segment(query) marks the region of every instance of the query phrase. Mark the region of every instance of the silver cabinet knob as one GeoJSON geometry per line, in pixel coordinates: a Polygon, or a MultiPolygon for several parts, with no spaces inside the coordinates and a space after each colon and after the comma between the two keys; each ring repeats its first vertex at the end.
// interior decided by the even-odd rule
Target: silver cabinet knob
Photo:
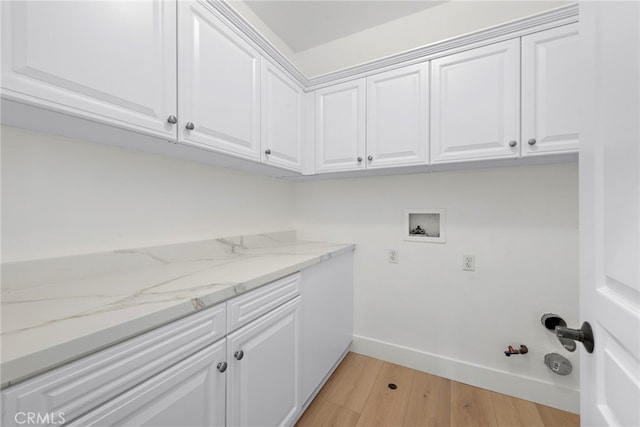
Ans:
{"type": "Polygon", "coordinates": [[[267,155],[271,155],[271,151],[272,150],[268,149],[266,151],[265,149],[265,154],[267,155]]]}
{"type": "Polygon", "coordinates": [[[537,142],[535,138],[532,138],[528,140],[528,144],[532,146],[536,144],[536,142],[537,142]]]}
{"type": "Polygon", "coordinates": [[[227,369],[227,364],[226,362],[222,362],[217,364],[217,370],[221,373],[225,372],[227,369]]]}
{"type": "Polygon", "coordinates": [[[167,118],[167,122],[171,124],[176,124],[177,122],[177,117],[175,115],[171,115],[167,118]]]}
{"type": "Polygon", "coordinates": [[[244,357],[244,353],[241,349],[240,351],[236,351],[234,354],[234,358],[238,360],[240,360],[244,357]]]}
{"type": "Polygon", "coordinates": [[[194,123],[190,122],[187,122],[185,126],[187,130],[194,130],[195,126],[194,123]]]}
{"type": "Polygon", "coordinates": [[[509,146],[512,147],[516,147],[517,145],[517,141],[513,140],[509,142],[509,146]]]}
{"type": "Polygon", "coordinates": [[[362,160],[362,157],[358,156],[360,157],[357,157],[357,161],[358,163],[362,162],[363,158],[362,160]]]}
{"type": "Polygon", "coordinates": [[[372,161],[373,160],[373,156],[371,155],[369,155],[368,158],[369,161],[372,161]]]}

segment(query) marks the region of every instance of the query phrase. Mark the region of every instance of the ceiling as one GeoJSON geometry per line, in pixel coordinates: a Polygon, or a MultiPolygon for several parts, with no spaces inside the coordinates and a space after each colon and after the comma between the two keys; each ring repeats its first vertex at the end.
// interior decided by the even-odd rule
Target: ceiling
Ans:
{"type": "Polygon", "coordinates": [[[276,0],[245,0],[245,4],[295,53],[309,49],[326,43],[421,11],[446,2],[422,0],[404,1],[365,0],[353,1],[331,0],[318,1],[312,0],[288,0],[284,1],[276,0]]]}

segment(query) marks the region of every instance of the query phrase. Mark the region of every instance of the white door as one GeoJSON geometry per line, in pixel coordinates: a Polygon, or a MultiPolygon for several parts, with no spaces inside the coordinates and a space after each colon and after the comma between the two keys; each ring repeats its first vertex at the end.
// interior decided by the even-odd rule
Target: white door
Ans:
{"type": "Polygon", "coordinates": [[[164,426],[171,427],[176,426],[193,427],[225,425],[225,367],[223,366],[225,354],[225,340],[222,339],[180,362],[168,369],[124,393],[105,404],[68,424],[70,426],[164,426]]]}
{"type": "Polygon", "coordinates": [[[179,1],[179,43],[178,76],[179,127],[178,142],[197,147],[256,160],[260,159],[260,118],[259,114],[260,86],[260,56],[256,51],[212,14],[204,2],[179,1]]]}
{"type": "Polygon", "coordinates": [[[262,104],[261,108],[262,156],[263,162],[269,164],[300,172],[302,168],[303,118],[303,90],[291,79],[267,61],[263,59],[262,66],[262,104]]]}
{"type": "Polygon", "coordinates": [[[580,3],[580,33],[585,55],[583,88],[587,97],[582,101],[585,106],[580,132],[580,228],[581,252],[580,299],[582,320],[590,322],[594,330],[595,350],[591,355],[581,349],[581,423],[586,426],[640,426],[640,2],[597,2],[585,1],[580,3]]]}
{"type": "Polygon", "coordinates": [[[340,84],[317,90],[315,94],[315,119],[316,172],[321,172],[355,170],[365,168],[365,85],[365,78],[340,84]]]}
{"type": "Polygon", "coordinates": [[[431,63],[432,72],[431,79],[431,163],[442,163],[491,158],[515,158],[520,156],[519,138],[520,96],[520,51],[519,40],[515,39],[435,59],[431,63]]]}
{"type": "Polygon", "coordinates": [[[231,426],[277,426],[290,425],[297,416],[300,408],[299,401],[299,314],[300,296],[227,336],[227,358],[229,365],[227,381],[227,424],[231,426]]]}
{"type": "Polygon", "coordinates": [[[578,152],[578,142],[580,83],[579,77],[582,71],[579,65],[579,51],[578,24],[573,24],[522,37],[522,155],[527,156],[563,152],[578,152]]]}
{"type": "Polygon", "coordinates": [[[428,63],[422,63],[367,77],[367,168],[373,168],[404,165],[426,164],[428,151],[428,63]]]}
{"type": "Polygon", "coordinates": [[[176,127],[167,118],[176,115],[176,3],[158,0],[127,2],[67,1],[2,1],[2,72],[1,81],[3,97],[108,124],[164,138],[175,139],[176,127]]]}

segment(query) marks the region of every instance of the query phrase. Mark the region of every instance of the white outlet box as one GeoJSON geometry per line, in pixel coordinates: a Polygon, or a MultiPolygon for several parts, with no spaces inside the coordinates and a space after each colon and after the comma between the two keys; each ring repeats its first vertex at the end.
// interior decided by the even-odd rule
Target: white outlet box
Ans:
{"type": "Polygon", "coordinates": [[[465,271],[475,271],[475,257],[474,255],[470,255],[466,254],[468,255],[463,255],[463,265],[462,269],[465,271]]]}
{"type": "Polygon", "coordinates": [[[388,262],[397,264],[399,261],[399,251],[396,249],[389,249],[388,256],[388,262]]]}

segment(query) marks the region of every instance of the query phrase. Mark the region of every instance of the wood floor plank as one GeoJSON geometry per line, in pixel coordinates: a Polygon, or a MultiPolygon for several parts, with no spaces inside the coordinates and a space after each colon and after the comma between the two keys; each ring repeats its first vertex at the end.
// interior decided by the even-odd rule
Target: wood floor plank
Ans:
{"type": "Polygon", "coordinates": [[[402,426],[403,424],[416,370],[385,362],[382,367],[357,424],[360,427],[367,427],[382,426],[387,427],[398,426],[402,426]],[[397,389],[391,389],[387,386],[392,383],[396,385],[397,389]]]}
{"type": "Polygon", "coordinates": [[[351,352],[348,352],[341,362],[336,368],[321,390],[318,393],[315,399],[321,398],[326,400],[327,396],[329,396],[333,390],[347,385],[349,381],[347,381],[351,371],[357,369],[357,364],[353,359],[361,356],[351,352]]]}
{"type": "Polygon", "coordinates": [[[545,427],[580,427],[580,419],[579,415],[564,411],[544,405],[536,404],[539,413],[544,423],[545,427]]]}
{"type": "Polygon", "coordinates": [[[340,375],[339,372],[344,369],[348,369],[350,368],[346,365],[346,361],[349,356],[347,355],[334,371],[314,398],[314,402],[317,400],[326,400],[327,396],[328,396],[335,386],[336,377],[340,375]]]}
{"type": "Polygon", "coordinates": [[[450,426],[451,381],[437,376],[431,375],[427,373],[416,371],[404,422],[404,426],[409,427],[446,427],[450,426]]]}
{"type": "Polygon", "coordinates": [[[544,423],[538,411],[535,403],[493,392],[490,392],[491,398],[495,413],[497,423],[499,427],[527,426],[536,427],[545,427],[544,423]]]}
{"type": "Polygon", "coordinates": [[[345,358],[343,362],[336,370],[330,382],[327,383],[328,388],[325,399],[335,404],[346,408],[356,412],[361,413],[384,363],[380,360],[350,352],[345,358]]]}
{"type": "Polygon", "coordinates": [[[490,393],[489,391],[454,381],[451,382],[451,425],[455,427],[463,427],[488,426],[493,427],[497,426],[496,420],[490,393]]]}
{"type": "Polygon", "coordinates": [[[322,425],[324,427],[355,427],[359,420],[360,414],[343,407],[334,404],[328,401],[325,401],[324,406],[327,407],[331,407],[332,409],[329,416],[322,425]]]}
{"type": "Polygon", "coordinates": [[[310,407],[296,425],[296,427],[356,427],[360,414],[323,399],[315,408],[310,407]]]}
{"type": "Polygon", "coordinates": [[[322,417],[321,413],[321,409],[325,400],[318,398],[320,394],[319,392],[318,394],[307,408],[296,424],[296,427],[308,427],[318,425],[316,420],[322,417]]]}
{"type": "Polygon", "coordinates": [[[473,427],[478,426],[522,427],[579,427],[581,419],[578,415],[434,376],[355,353],[349,353],[318,394],[298,422],[297,426],[330,426],[341,427],[398,426],[403,425],[407,427],[436,426],[473,427]],[[390,383],[398,384],[398,389],[393,392],[386,387],[390,383]]]}

